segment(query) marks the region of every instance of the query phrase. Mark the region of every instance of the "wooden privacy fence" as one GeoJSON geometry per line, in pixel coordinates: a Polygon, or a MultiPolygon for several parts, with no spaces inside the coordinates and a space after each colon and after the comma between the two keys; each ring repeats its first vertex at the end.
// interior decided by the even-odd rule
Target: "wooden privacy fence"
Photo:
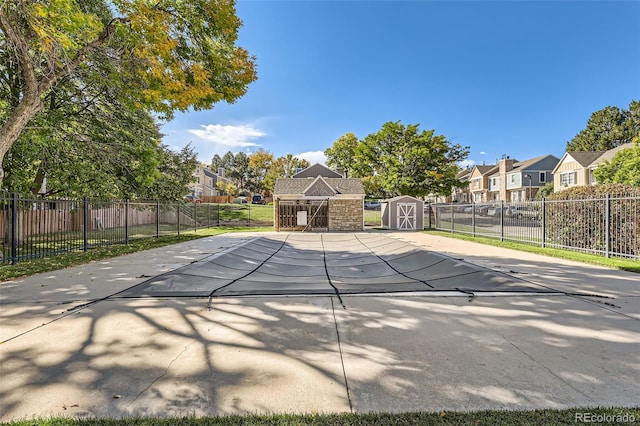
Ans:
{"type": "Polygon", "coordinates": [[[77,199],[54,200],[20,197],[16,194],[0,194],[0,265],[9,263],[14,264],[21,260],[72,251],[83,250],[104,245],[126,243],[133,239],[156,237],[207,227],[224,226],[247,226],[265,224],[251,217],[251,205],[224,207],[218,204],[169,203],[117,200],[105,201],[101,200],[77,199]]]}

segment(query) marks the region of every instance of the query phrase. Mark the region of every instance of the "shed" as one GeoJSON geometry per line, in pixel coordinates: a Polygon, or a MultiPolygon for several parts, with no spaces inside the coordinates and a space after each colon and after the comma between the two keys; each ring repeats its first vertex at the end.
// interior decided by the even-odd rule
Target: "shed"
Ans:
{"type": "Polygon", "coordinates": [[[424,229],[424,201],[410,196],[399,196],[381,201],[381,224],[383,229],[402,230],[420,230],[424,229]]]}
{"type": "MultiPolygon", "coordinates": [[[[277,231],[284,230],[352,231],[362,231],[364,227],[364,203],[365,191],[361,180],[356,178],[326,177],[319,174],[314,177],[283,178],[277,179],[274,191],[274,226],[277,231]]],[[[315,167],[316,172],[327,172],[322,168],[315,167]]]]}

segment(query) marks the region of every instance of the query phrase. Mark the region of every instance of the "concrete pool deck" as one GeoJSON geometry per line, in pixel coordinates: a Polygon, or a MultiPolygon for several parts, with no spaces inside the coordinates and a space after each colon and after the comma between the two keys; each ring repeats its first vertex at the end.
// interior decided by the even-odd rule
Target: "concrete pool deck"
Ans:
{"type": "Polygon", "coordinates": [[[463,410],[604,406],[637,406],[640,395],[640,278],[635,274],[425,234],[384,232],[351,234],[242,233],[221,235],[2,283],[0,295],[0,421],[38,416],[212,415],[216,414],[463,410]],[[235,272],[223,269],[235,258],[254,262],[263,255],[262,270],[250,266],[226,283],[227,294],[189,294],[189,277],[196,285],[218,278],[211,271],[235,272]],[[432,258],[468,269],[468,283],[443,288],[411,287],[420,282],[430,283],[427,260],[432,258]],[[334,290],[342,279],[360,285],[359,278],[375,282],[408,285],[399,292],[376,293],[377,286],[363,285],[369,290],[352,293],[334,290]],[[256,295],[256,283],[281,281],[294,291],[256,295]],[[486,277],[517,285],[521,292],[486,288],[486,277]],[[162,280],[178,271],[178,286],[162,280]],[[181,294],[149,291],[174,286],[181,294]],[[413,264],[393,263],[405,254],[413,264]],[[287,278],[289,273],[306,278],[302,283],[287,278]],[[393,276],[385,265],[400,273],[393,276]],[[306,291],[321,286],[322,292],[306,291]],[[273,273],[274,281],[263,275],[273,273]]]}

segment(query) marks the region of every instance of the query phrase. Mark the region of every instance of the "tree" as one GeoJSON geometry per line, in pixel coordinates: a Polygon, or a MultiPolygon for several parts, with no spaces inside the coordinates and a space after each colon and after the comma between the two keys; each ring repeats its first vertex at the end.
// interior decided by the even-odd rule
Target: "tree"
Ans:
{"type": "Polygon", "coordinates": [[[333,143],[331,147],[325,150],[324,154],[327,158],[326,164],[330,167],[343,170],[348,177],[350,168],[355,162],[356,150],[360,142],[354,133],[347,133],[341,136],[333,143]]]}
{"type": "Polygon", "coordinates": [[[572,140],[567,143],[566,151],[606,151],[623,144],[628,143],[636,136],[640,135],[640,101],[632,101],[629,106],[629,110],[622,110],[617,107],[609,106],[593,113],[589,119],[586,128],[580,131],[572,140]]]}
{"type": "Polygon", "coordinates": [[[430,194],[449,195],[453,187],[459,187],[463,184],[455,178],[459,170],[457,164],[468,156],[468,147],[450,144],[443,135],[435,135],[435,130],[419,131],[419,125],[405,125],[399,122],[386,122],[379,132],[368,135],[356,147],[355,162],[351,167],[357,177],[369,177],[367,182],[368,190],[372,192],[377,184],[383,196],[390,197],[400,195],[423,196],[430,194]]]}
{"type": "MultiPolygon", "coordinates": [[[[44,108],[43,98],[67,79],[73,79],[79,70],[91,68],[96,58],[118,62],[117,73],[105,76],[128,90],[129,98],[140,107],[170,118],[174,110],[185,111],[191,107],[196,110],[208,109],[220,101],[233,102],[245,93],[248,85],[256,79],[254,60],[247,51],[235,45],[240,21],[235,14],[234,0],[147,1],[143,0],[59,0],[48,2],[13,0],[0,3],[0,45],[11,61],[1,69],[4,80],[10,79],[12,97],[0,103],[2,122],[0,129],[0,165],[9,149],[18,139],[34,116],[44,108]]],[[[0,166],[0,184],[5,173],[0,166]]]]}
{"type": "Polygon", "coordinates": [[[251,170],[251,173],[254,179],[251,183],[250,191],[257,193],[265,191],[271,193],[275,184],[275,180],[270,174],[274,160],[273,156],[270,152],[260,149],[249,156],[249,166],[251,170]]]}
{"type": "Polygon", "coordinates": [[[65,79],[43,98],[43,109],[34,116],[29,125],[7,153],[4,160],[5,177],[3,186],[10,191],[37,193],[46,175],[50,195],[134,198],[160,176],[156,168],[162,154],[158,148],[161,136],[153,117],[146,111],[131,104],[122,88],[107,81],[102,77],[111,70],[111,63],[95,61],[92,68],[79,70],[73,79],[65,79]]]}
{"type": "Polygon", "coordinates": [[[541,200],[550,196],[550,195],[554,193],[554,183],[555,182],[551,181],[545,184],[536,194],[536,198],[537,200],[541,200]]]}
{"type": "Polygon", "coordinates": [[[285,156],[277,158],[272,164],[272,169],[271,171],[276,179],[279,178],[290,178],[295,175],[298,169],[301,168],[303,169],[309,167],[310,163],[306,160],[295,157],[290,153],[285,156]]]}
{"type": "Polygon", "coordinates": [[[159,175],[152,184],[137,194],[137,199],[150,199],[164,201],[174,201],[180,199],[189,192],[189,184],[194,181],[193,173],[198,164],[197,155],[189,143],[179,151],[176,152],[171,150],[165,145],[158,146],[159,160],[157,168],[159,175]]]}
{"type": "Polygon", "coordinates": [[[229,177],[233,179],[237,184],[240,191],[243,191],[247,182],[251,177],[251,171],[249,165],[249,156],[245,153],[241,151],[241,152],[236,153],[233,159],[233,167],[229,173],[229,177]]]}
{"type": "Polygon", "coordinates": [[[631,148],[625,149],[619,152],[612,158],[610,162],[605,162],[597,167],[594,171],[594,176],[598,183],[607,184],[612,184],[614,183],[640,187],[640,136],[635,138],[634,144],[631,148]]]}

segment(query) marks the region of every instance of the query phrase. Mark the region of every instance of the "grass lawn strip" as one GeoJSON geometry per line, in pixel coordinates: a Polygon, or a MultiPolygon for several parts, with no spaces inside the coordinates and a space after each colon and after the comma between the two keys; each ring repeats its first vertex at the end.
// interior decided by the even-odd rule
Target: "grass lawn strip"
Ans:
{"type": "Polygon", "coordinates": [[[573,425],[582,423],[595,424],[637,424],[640,420],[640,407],[628,408],[619,407],[607,408],[592,408],[549,409],[531,410],[487,410],[471,412],[451,412],[447,411],[437,412],[344,414],[306,415],[285,414],[257,415],[234,415],[214,417],[176,417],[168,418],[146,417],[132,417],[117,419],[106,419],[85,418],[81,419],[63,418],[46,418],[14,421],[2,424],[14,426],[69,426],[86,425],[91,426],[150,425],[185,425],[315,425],[319,426],[332,425],[475,425],[573,425]]]}
{"type": "Polygon", "coordinates": [[[474,237],[470,235],[452,233],[444,231],[426,230],[424,232],[432,235],[463,240],[493,246],[521,251],[558,258],[617,269],[623,270],[631,272],[640,273],[640,261],[636,260],[617,258],[607,258],[603,256],[596,255],[574,251],[547,247],[543,248],[538,246],[524,243],[518,243],[510,241],[501,241],[496,239],[478,236],[474,237]]]}

